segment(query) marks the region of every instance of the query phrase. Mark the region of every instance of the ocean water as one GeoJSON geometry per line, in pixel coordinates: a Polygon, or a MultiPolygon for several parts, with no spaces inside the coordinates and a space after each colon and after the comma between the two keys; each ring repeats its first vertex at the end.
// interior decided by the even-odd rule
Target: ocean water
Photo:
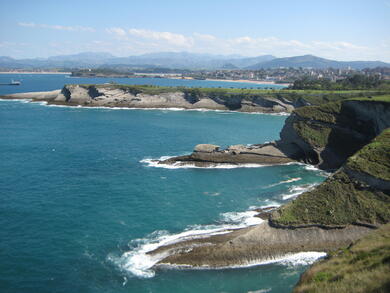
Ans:
{"type": "MultiPolygon", "coordinates": [[[[214,233],[258,223],[251,210],[256,207],[283,204],[300,193],[323,181],[325,174],[308,166],[295,164],[276,166],[218,169],[180,168],[155,168],[149,159],[190,153],[197,143],[211,143],[221,145],[259,143],[278,138],[285,116],[207,111],[134,110],[95,109],[49,106],[38,103],[1,100],[0,108],[0,292],[250,292],[290,292],[300,275],[319,254],[297,255],[275,263],[219,270],[183,270],[172,268],[152,269],[154,261],[144,253],[149,249],[185,236],[192,237],[202,233],[214,233]]],[[[54,89],[60,86],[60,77],[50,75],[26,76],[23,81],[25,91],[54,89]]],[[[16,87],[0,87],[0,94],[8,93],[16,87]]]]}
{"type": "Polygon", "coordinates": [[[66,84],[100,84],[114,82],[121,84],[138,85],[174,86],[196,87],[211,88],[225,87],[228,88],[251,88],[255,89],[270,88],[279,89],[285,87],[284,85],[262,84],[235,82],[216,81],[204,80],[186,80],[178,79],[156,78],[89,78],[71,77],[70,75],[62,74],[0,74],[0,84],[4,83],[8,83],[12,80],[16,80],[21,81],[21,85],[17,86],[8,86],[0,85],[0,94],[4,94],[24,92],[30,91],[53,90],[62,88],[66,84]]]}

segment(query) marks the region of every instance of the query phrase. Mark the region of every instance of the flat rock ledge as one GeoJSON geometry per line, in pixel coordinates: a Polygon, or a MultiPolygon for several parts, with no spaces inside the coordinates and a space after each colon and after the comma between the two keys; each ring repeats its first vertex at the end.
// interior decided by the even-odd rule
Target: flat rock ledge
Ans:
{"type": "Polygon", "coordinates": [[[257,226],[236,230],[227,234],[217,235],[204,238],[185,241],[162,247],[148,253],[151,255],[166,255],[166,257],[159,261],[156,266],[160,266],[173,265],[182,267],[193,268],[199,267],[208,268],[222,268],[249,265],[280,258],[287,255],[294,253],[311,251],[324,252],[340,247],[349,245],[373,229],[355,225],[349,225],[342,228],[324,229],[317,227],[313,227],[294,229],[284,229],[271,227],[267,221],[265,221],[257,226]]]}
{"type": "Polygon", "coordinates": [[[275,142],[270,142],[272,143],[249,145],[250,146],[240,145],[234,145],[222,150],[219,146],[210,144],[200,144],[195,147],[193,153],[189,155],[175,157],[165,160],[159,161],[158,164],[179,165],[194,165],[198,167],[208,167],[216,165],[231,164],[239,165],[242,164],[255,164],[266,165],[283,164],[293,162],[295,161],[288,157],[278,146],[275,142]]]}

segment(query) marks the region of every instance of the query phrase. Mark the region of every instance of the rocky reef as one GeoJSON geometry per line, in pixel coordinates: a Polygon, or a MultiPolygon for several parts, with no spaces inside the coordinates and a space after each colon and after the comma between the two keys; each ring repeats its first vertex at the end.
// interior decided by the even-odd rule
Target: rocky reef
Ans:
{"type": "Polygon", "coordinates": [[[182,165],[194,165],[198,167],[207,167],[216,165],[231,164],[280,164],[292,162],[294,161],[279,149],[275,143],[269,143],[265,144],[253,145],[248,146],[240,145],[234,145],[222,150],[219,146],[207,144],[200,144],[195,147],[193,153],[189,155],[176,157],[165,160],[159,162],[159,164],[182,165]]]}

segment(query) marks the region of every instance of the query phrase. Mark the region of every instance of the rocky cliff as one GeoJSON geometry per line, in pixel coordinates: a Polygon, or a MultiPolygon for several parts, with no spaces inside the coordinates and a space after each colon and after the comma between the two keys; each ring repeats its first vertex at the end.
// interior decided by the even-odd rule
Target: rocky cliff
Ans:
{"type": "Polygon", "coordinates": [[[281,138],[278,145],[288,156],[297,160],[316,165],[321,169],[330,170],[334,170],[340,167],[345,161],[349,157],[383,131],[385,128],[390,127],[390,103],[384,98],[379,99],[360,99],[348,100],[330,103],[319,106],[313,106],[296,109],[293,113],[287,120],[280,134],[281,138]]]}
{"type": "Polygon", "coordinates": [[[209,89],[202,92],[198,89],[182,88],[175,88],[144,86],[132,86],[105,84],[103,85],[66,85],[60,90],[45,92],[12,94],[1,98],[28,99],[32,99],[36,101],[46,101],[50,104],[56,104],[73,106],[106,107],[149,108],[171,108],[194,109],[231,110],[245,112],[256,112],[271,113],[290,112],[297,106],[306,104],[302,100],[292,101],[284,98],[269,94],[247,93],[241,93],[236,90],[231,93],[226,89],[222,90],[216,89],[209,89]]]}

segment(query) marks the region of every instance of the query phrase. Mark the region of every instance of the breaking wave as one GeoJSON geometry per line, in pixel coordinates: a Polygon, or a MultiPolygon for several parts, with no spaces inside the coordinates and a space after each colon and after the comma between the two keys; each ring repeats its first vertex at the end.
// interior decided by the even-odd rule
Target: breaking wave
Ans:
{"type": "Polygon", "coordinates": [[[138,277],[145,278],[152,278],[155,274],[153,268],[158,262],[169,255],[167,252],[153,255],[147,254],[160,247],[188,240],[203,238],[216,235],[226,234],[234,230],[259,224],[264,221],[255,215],[259,213],[251,210],[243,212],[232,212],[221,214],[221,219],[219,224],[213,225],[197,225],[189,227],[181,233],[171,234],[166,231],[157,231],[152,233],[145,238],[134,240],[130,242],[131,250],[124,253],[119,257],[112,255],[107,256],[108,260],[115,264],[122,270],[130,273],[138,277]]]}
{"type": "Polygon", "coordinates": [[[281,196],[283,200],[287,200],[293,198],[294,198],[303,193],[311,190],[320,183],[315,183],[313,184],[307,184],[295,186],[291,186],[289,189],[287,194],[282,194],[281,196]]]}

